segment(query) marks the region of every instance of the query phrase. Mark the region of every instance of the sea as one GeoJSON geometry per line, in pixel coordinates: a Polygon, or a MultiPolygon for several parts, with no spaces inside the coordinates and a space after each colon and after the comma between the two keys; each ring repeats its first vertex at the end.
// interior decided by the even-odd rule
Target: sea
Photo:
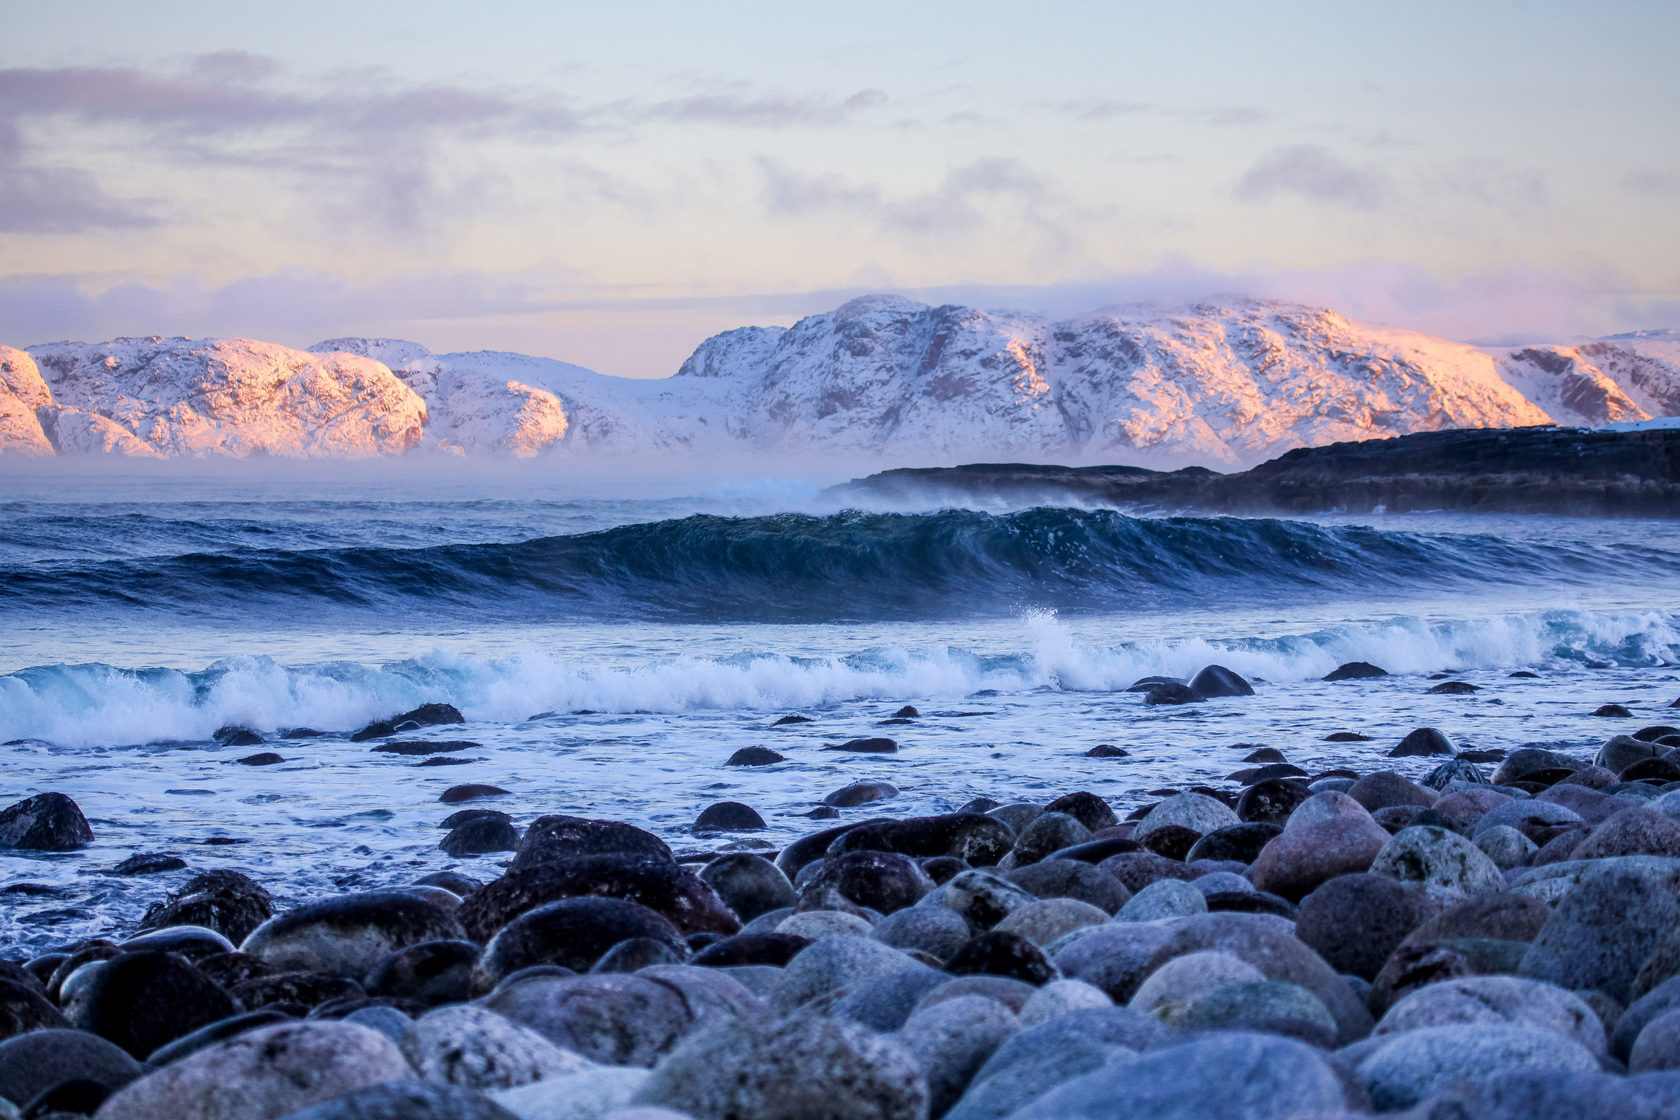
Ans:
{"type": "Polygon", "coordinates": [[[1680,717],[1680,521],[1414,514],[1268,518],[1131,513],[1093,506],[865,502],[816,478],[622,485],[534,470],[496,479],[181,474],[6,478],[0,508],[0,806],[49,789],[74,797],[90,821],[95,842],[74,854],[0,853],[0,956],[131,930],[148,907],[197,871],[228,866],[256,877],[285,905],[452,868],[485,881],[500,874],[506,854],[453,859],[437,848],[450,786],[480,782],[508,792],[470,805],[503,809],[521,825],[551,812],[625,820],[658,833],[679,853],[771,849],[828,823],[808,816],[832,791],[858,780],[890,781],[899,796],[841,812],[841,820],[951,811],[980,796],[1006,803],[1089,789],[1125,813],[1190,784],[1228,788],[1246,753],[1266,744],[1307,770],[1393,768],[1418,778],[1434,761],[1385,756],[1414,727],[1439,727],[1463,750],[1542,744],[1588,757],[1610,735],[1680,717]],[[402,736],[456,741],[459,764],[430,766],[349,738],[364,725],[433,701],[455,705],[467,721],[402,736]],[[1147,675],[1186,678],[1214,663],[1250,679],[1255,695],[1152,708],[1130,686],[1147,675]],[[716,801],[743,801],[763,816],[764,830],[695,836],[697,814],[716,801]],[[180,856],[187,870],[125,877],[110,869],[142,852],[180,856]],[[1380,665],[1386,678],[1326,683],[1321,677],[1351,660],[1380,665]],[[761,768],[724,765],[743,746],[770,746],[787,760],[761,768]],[[827,749],[872,735],[896,740],[895,754],[861,754],[827,749]],[[255,733],[262,745],[223,744],[229,728],[255,733]],[[1446,679],[1477,686],[1467,695],[1429,692],[1446,679]],[[1591,714],[1612,701],[1634,713],[1620,720],[1591,714]],[[283,756],[274,766],[239,764],[257,751],[283,756]],[[1326,741],[1351,730],[1369,742],[1326,741]],[[1089,757],[1099,743],[1125,755],[1089,757]]]}

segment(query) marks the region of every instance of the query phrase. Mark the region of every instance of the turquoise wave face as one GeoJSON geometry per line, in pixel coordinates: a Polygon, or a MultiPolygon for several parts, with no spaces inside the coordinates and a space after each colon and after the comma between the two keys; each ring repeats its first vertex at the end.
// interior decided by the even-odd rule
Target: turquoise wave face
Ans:
{"type": "Polygon", "coordinates": [[[1399,530],[1269,519],[1132,517],[1113,511],[1039,508],[1002,514],[960,509],[918,514],[853,512],[736,517],[700,515],[513,541],[404,547],[260,547],[251,530],[234,537],[206,533],[206,549],[134,556],[64,557],[0,564],[0,613],[111,609],[211,618],[268,609],[341,613],[425,610],[434,616],[799,622],[995,617],[1040,607],[1071,613],[1185,608],[1460,590],[1480,584],[1586,586],[1613,579],[1672,587],[1680,568],[1680,553],[1655,545],[1399,530]]]}

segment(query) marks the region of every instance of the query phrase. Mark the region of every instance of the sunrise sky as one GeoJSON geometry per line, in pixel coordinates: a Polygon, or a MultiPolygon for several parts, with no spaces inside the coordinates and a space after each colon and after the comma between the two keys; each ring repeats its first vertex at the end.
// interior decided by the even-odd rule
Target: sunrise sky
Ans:
{"type": "Polygon", "coordinates": [[[746,323],[786,323],[866,290],[1064,313],[1117,301],[1245,292],[1325,302],[1357,316],[1469,339],[1551,338],[1680,323],[1680,85],[1673,73],[1680,7],[1672,3],[1156,4],[1078,3],[618,4],[295,2],[0,1],[0,340],[14,345],[125,334],[245,334],[300,346],[343,333],[397,335],[436,348],[522,349],[629,376],[665,376],[706,334],[746,323]]]}

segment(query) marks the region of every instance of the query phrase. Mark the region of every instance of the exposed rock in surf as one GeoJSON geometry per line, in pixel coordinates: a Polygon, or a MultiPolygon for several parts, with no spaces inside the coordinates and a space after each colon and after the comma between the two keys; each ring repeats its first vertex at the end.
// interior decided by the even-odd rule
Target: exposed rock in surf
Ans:
{"type": "Polygon", "coordinates": [[[858,781],[833,792],[824,798],[824,805],[843,808],[857,806],[895,797],[899,794],[898,788],[891,783],[883,781],[858,781]]]}
{"type": "Polygon", "coordinates": [[[716,803],[703,810],[689,830],[697,835],[721,832],[762,830],[767,827],[761,815],[749,806],[739,802],[726,801],[716,803]]]}
{"type": "Polygon", "coordinates": [[[1480,691],[1480,687],[1466,682],[1449,680],[1429,688],[1427,692],[1431,694],[1454,695],[1467,695],[1480,691]]]}
{"type": "Polygon", "coordinates": [[[1389,752],[1389,757],[1401,757],[1439,755],[1451,755],[1455,752],[1452,743],[1442,731],[1432,727],[1417,728],[1406,735],[1395,748],[1389,752]]]}
{"type": "Polygon", "coordinates": [[[439,843],[438,847],[449,855],[457,858],[515,850],[519,843],[519,832],[508,820],[495,817],[478,817],[457,825],[439,843]]]}
{"type": "Polygon", "coordinates": [[[260,752],[234,760],[236,764],[251,766],[264,766],[280,764],[288,760],[276,752],[260,752]]]}
{"type": "Polygon", "coordinates": [[[0,810],[0,848],[42,851],[74,851],[94,841],[92,831],[76,802],[62,793],[48,792],[28,798],[0,810]]]}
{"type": "Polygon", "coordinates": [[[260,733],[251,728],[235,725],[227,725],[216,730],[212,737],[214,741],[223,746],[243,747],[261,744],[264,740],[260,733]]]}
{"type": "Polygon", "coordinates": [[[1627,708],[1620,704],[1614,703],[1607,703],[1602,705],[1590,714],[1595,717],[1622,718],[1630,718],[1632,714],[1627,708]]]}
{"type": "Polygon", "coordinates": [[[188,866],[186,862],[178,857],[161,854],[138,854],[121,861],[110,870],[110,874],[125,876],[146,875],[184,869],[188,866]]]}
{"type": "Polygon", "coordinates": [[[1223,666],[1215,664],[1203,668],[1189,683],[1190,689],[1204,698],[1216,698],[1254,695],[1254,691],[1249,682],[1237,673],[1223,666]]]}
{"type": "Polygon", "coordinates": [[[426,758],[415,764],[418,768],[463,765],[471,764],[484,761],[483,757],[470,757],[446,755],[435,755],[426,758]]]}
{"type": "Polygon", "coordinates": [[[1131,693],[1147,693],[1160,686],[1172,684],[1177,685],[1184,685],[1188,682],[1180,678],[1161,676],[1146,676],[1136,681],[1123,691],[1131,693]]]}
{"type": "Polygon", "coordinates": [[[918,709],[911,705],[904,705],[894,713],[891,718],[911,720],[919,718],[921,714],[918,709]]]}
{"type": "Polygon", "coordinates": [[[899,749],[899,745],[895,740],[885,737],[867,737],[849,740],[841,744],[826,746],[823,750],[856,753],[896,753],[899,749]]]}
{"type": "Polygon", "coordinates": [[[757,746],[750,746],[735,751],[724,764],[728,766],[750,767],[770,765],[787,760],[785,756],[768,748],[757,746]]]}
{"type": "Polygon", "coordinates": [[[357,742],[386,737],[403,731],[416,730],[422,727],[465,723],[465,719],[457,708],[450,704],[433,702],[385,720],[373,721],[351,735],[350,741],[357,742]]]}
{"type": "Polygon", "coordinates": [[[671,860],[672,853],[668,846],[652,833],[623,822],[562,815],[543,815],[532,822],[524,833],[510,871],[527,870],[547,862],[583,856],[617,853],[651,855],[671,860]]]}
{"type": "Polygon", "coordinates": [[[1372,741],[1373,737],[1364,735],[1360,733],[1342,731],[1344,732],[1334,732],[1325,736],[1323,741],[1330,742],[1363,742],[1372,741]]]}
{"type": "Polygon", "coordinates": [[[1647,741],[1629,735],[1616,735],[1603,744],[1595,758],[1595,764],[1619,775],[1636,763],[1658,757],[1663,753],[1662,749],[1647,741]]]}
{"type": "Polygon", "coordinates": [[[1508,678],[1515,679],[1539,679],[1540,674],[1529,670],[1517,670],[1507,674],[1508,678]]]}
{"type": "Polygon", "coordinates": [[[381,743],[372,748],[374,753],[388,753],[409,756],[420,756],[478,749],[482,749],[481,744],[475,741],[455,740],[394,740],[389,742],[381,743]]]}
{"type": "Polygon", "coordinates": [[[778,718],[771,726],[777,727],[794,725],[813,722],[811,717],[795,714],[791,714],[778,718]]]}
{"type": "Polygon", "coordinates": [[[1099,744],[1084,752],[1085,757],[1100,758],[1108,758],[1129,757],[1129,752],[1112,744],[1099,744]]]}
{"type": "Polygon", "coordinates": [[[1189,686],[1174,681],[1155,685],[1146,692],[1144,699],[1145,705],[1177,705],[1204,702],[1206,698],[1189,686]]]}
{"type": "Polygon", "coordinates": [[[242,873],[219,869],[199,874],[184,884],[179,892],[148,908],[138,927],[142,931],[180,925],[194,925],[212,929],[238,944],[274,913],[273,901],[266,889],[242,873]]]}
{"type": "Polygon", "coordinates": [[[1245,763],[1272,764],[1284,763],[1286,759],[1282,752],[1272,747],[1261,746],[1251,752],[1242,759],[1245,763]]]}
{"type": "Polygon", "coordinates": [[[1365,661],[1355,661],[1342,664],[1320,679],[1329,682],[1349,680],[1375,679],[1389,675],[1386,670],[1365,661]]]}
{"type": "Polygon", "coordinates": [[[452,829],[471,821],[489,819],[512,823],[512,817],[505,812],[486,808],[461,809],[451,814],[440,823],[439,827],[446,829],[452,829]]]}
{"type": "Polygon", "coordinates": [[[452,804],[492,797],[509,795],[510,791],[497,786],[475,783],[469,783],[450,787],[439,796],[439,801],[446,804],[452,804]]]}
{"type": "Polygon", "coordinates": [[[1663,738],[1680,734],[1680,728],[1668,725],[1653,725],[1641,729],[1633,733],[1633,737],[1642,741],[1654,743],[1663,738]]]}
{"type": "Polygon", "coordinates": [[[810,819],[821,820],[837,819],[840,815],[835,807],[824,804],[815,807],[799,815],[810,819]]]}
{"type": "Polygon", "coordinates": [[[1044,806],[1044,813],[1067,813],[1093,833],[1116,825],[1119,819],[1105,800],[1096,794],[1086,791],[1076,791],[1055,798],[1044,806]]]}
{"type": "Polygon", "coordinates": [[[683,933],[709,931],[728,935],[739,930],[739,921],[707,883],[666,856],[615,852],[548,861],[522,870],[516,864],[508,873],[468,897],[457,912],[460,921],[471,938],[484,941],[519,915],[543,904],[578,897],[609,897],[636,902],[673,921],[683,933]]]}

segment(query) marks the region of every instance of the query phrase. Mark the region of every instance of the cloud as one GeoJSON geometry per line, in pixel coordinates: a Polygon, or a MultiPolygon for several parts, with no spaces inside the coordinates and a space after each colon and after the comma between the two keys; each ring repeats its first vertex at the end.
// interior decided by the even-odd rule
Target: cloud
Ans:
{"type": "Polygon", "coordinates": [[[1627,172],[1620,180],[1620,185],[1627,191],[1653,198],[1666,199],[1680,195],[1680,174],[1653,167],[1640,167],[1627,172]]]}
{"type": "Polygon", "coordinates": [[[1321,146],[1304,144],[1274,148],[1265,154],[1237,182],[1234,192],[1237,198],[1246,201],[1264,201],[1280,195],[1292,195],[1310,202],[1364,211],[1375,211],[1389,199],[1393,188],[1382,170],[1349,164],[1321,146]]]}
{"type": "Polygon", "coordinates": [[[0,233],[41,234],[95,233],[144,228],[159,224],[153,204],[114,198],[104,191],[93,175],[78,169],[35,166],[29,163],[17,130],[0,120],[0,233]]]}
{"type": "Polygon", "coordinates": [[[1134,102],[1092,97],[1048,103],[1044,107],[1053,113],[1071,118],[1082,123],[1102,123],[1124,118],[1150,117],[1220,128],[1250,127],[1275,118],[1272,112],[1253,105],[1239,105],[1203,107],[1165,105],[1149,102],[1134,102]]]}

